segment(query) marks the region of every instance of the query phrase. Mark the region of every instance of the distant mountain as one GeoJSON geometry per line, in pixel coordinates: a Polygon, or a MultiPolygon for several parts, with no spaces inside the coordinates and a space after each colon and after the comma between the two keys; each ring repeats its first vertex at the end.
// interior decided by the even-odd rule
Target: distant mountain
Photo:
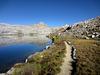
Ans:
{"type": "Polygon", "coordinates": [[[28,25],[12,25],[4,23],[0,23],[0,35],[17,35],[15,34],[24,35],[31,35],[38,34],[47,35],[51,33],[52,32],[52,28],[51,28],[46,25],[42,23],[35,24],[30,26],[28,25]]]}

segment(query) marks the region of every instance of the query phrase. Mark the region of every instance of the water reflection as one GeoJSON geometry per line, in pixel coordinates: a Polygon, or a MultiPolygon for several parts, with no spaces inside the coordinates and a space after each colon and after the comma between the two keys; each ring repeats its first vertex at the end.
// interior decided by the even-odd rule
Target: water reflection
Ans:
{"type": "Polygon", "coordinates": [[[35,35],[37,36],[20,36],[22,37],[16,36],[0,36],[0,46],[8,45],[12,44],[21,43],[32,43],[30,44],[35,43],[36,43],[40,45],[41,45],[48,42],[49,40],[50,42],[50,39],[45,37],[46,36],[40,35],[41,36],[35,35]]]}
{"type": "Polygon", "coordinates": [[[47,45],[51,44],[51,40],[42,35],[40,36],[36,35],[38,36],[24,36],[20,37],[16,36],[0,36],[0,72],[6,72],[10,67],[11,69],[11,65],[12,67],[15,63],[19,62],[17,63],[21,62],[24,62],[27,57],[31,54],[35,53],[36,52],[42,51],[45,47],[47,45]]]}

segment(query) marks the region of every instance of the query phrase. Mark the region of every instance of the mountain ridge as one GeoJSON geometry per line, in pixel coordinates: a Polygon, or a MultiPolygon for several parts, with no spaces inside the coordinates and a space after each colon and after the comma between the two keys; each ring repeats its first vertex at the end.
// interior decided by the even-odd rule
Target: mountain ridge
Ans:
{"type": "Polygon", "coordinates": [[[94,38],[100,38],[100,16],[96,16],[98,17],[94,18],[83,21],[75,23],[72,25],[65,24],[65,25],[58,27],[50,27],[46,24],[42,22],[35,24],[28,26],[30,25],[17,25],[4,23],[0,23],[0,35],[4,35],[8,34],[6,35],[13,34],[21,34],[25,35],[29,34],[27,35],[32,34],[30,35],[38,34],[42,34],[47,36],[48,35],[51,33],[64,34],[68,34],[74,37],[81,38],[87,38],[85,39],[94,38]]]}

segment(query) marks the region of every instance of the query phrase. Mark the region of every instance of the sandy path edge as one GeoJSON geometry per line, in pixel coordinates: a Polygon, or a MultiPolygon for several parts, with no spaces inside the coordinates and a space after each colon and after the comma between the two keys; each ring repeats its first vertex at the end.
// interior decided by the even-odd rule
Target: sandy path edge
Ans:
{"type": "Polygon", "coordinates": [[[71,52],[72,48],[65,40],[64,42],[66,47],[66,51],[64,59],[63,57],[64,63],[63,61],[61,68],[60,66],[61,70],[60,73],[56,74],[59,75],[71,75],[71,70],[73,69],[71,65],[73,63],[71,63],[73,60],[71,56],[71,52]]]}

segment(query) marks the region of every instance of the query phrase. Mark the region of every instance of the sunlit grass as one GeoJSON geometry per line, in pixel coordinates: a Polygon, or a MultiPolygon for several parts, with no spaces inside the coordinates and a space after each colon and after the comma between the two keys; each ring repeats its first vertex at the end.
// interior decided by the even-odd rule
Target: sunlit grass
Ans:
{"type": "Polygon", "coordinates": [[[91,40],[81,39],[66,39],[69,41],[74,45],[77,50],[76,51],[77,63],[76,67],[77,69],[77,73],[76,71],[77,75],[99,75],[100,74],[99,69],[100,71],[100,65],[99,67],[100,63],[100,57],[99,59],[100,55],[100,41],[96,40],[92,40],[91,38],[91,40]]]}
{"type": "Polygon", "coordinates": [[[56,40],[54,45],[52,45],[49,49],[45,50],[42,52],[37,53],[34,55],[32,56],[34,57],[29,58],[27,63],[16,65],[15,64],[15,69],[13,73],[13,75],[55,75],[60,72],[60,67],[63,61],[63,57],[66,55],[64,55],[65,51],[65,47],[64,43],[60,37],[58,36],[56,40]]]}
{"type": "MultiPolygon", "coordinates": [[[[70,41],[73,46],[77,49],[76,52],[77,62],[76,67],[77,71],[77,75],[99,75],[100,65],[99,67],[100,62],[100,58],[99,60],[100,54],[100,41],[96,40],[91,40],[93,39],[88,40],[84,39],[79,39],[71,37],[63,36],[57,36],[57,34],[54,40],[54,43],[56,43],[49,48],[50,49],[45,50],[42,52],[36,54],[31,58],[28,60],[28,63],[22,64],[18,66],[18,64],[15,68],[15,70],[13,74],[16,75],[27,75],[29,73],[31,75],[55,75],[60,72],[60,67],[63,62],[63,59],[62,59],[64,56],[65,50],[65,46],[63,42],[64,40],[69,41],[70,41]]],[[[54,35],[50,36],[51,40],[54,35]]]]}

